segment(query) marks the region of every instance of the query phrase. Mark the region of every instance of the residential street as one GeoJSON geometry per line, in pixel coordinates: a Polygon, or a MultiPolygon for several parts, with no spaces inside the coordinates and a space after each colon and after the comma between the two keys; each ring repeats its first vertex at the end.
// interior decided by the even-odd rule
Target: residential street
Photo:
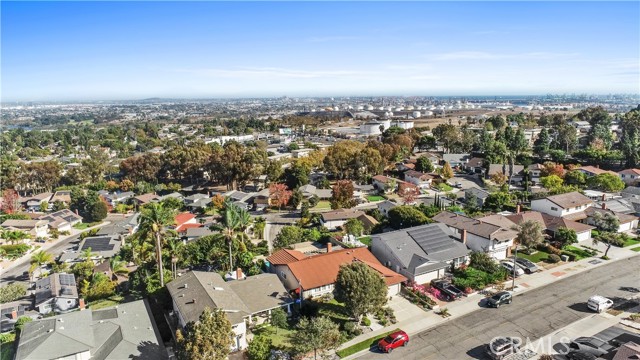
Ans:
{"type": "MultiPolygon", "coordinates": [[[[28,276],[23,276],[23,273],[29,271],[30,263],[31,253],[30,253],[12,263],[8,269],[3,269],[0,274],[0,287],[4,286],[16,281],[29,282],[28,276]]],[[[49,244],[38,244],[43,245],[42,249],[53,255],[54,259],[58,257],[64,250],[79,244],[80,240],[80,234],[91,229],[108,225],[110,220],[121,219],[121,217],[110,216],[102,224],[82,231],[76,234],[63,239],[55,240],[54,241],[53,245],[49,246],[49,244]]]]}
{"type": "Polygon", "coordinates": [[[608,297],[618,304],[635,295],[620,288],[629,287],[637,287],[640,283],[638,272],[640,268],[640,255],[615,262],[563,279],[541,288],[535,289],[514,297],[513,303],[496,309],[482,308],[467,315],[436,326],[411,337],[410,344],[405,348],[397,348],[390,354],[368,352],[358,358],[363,359],[384,359],[425,360],[480,359],[484,358],[483,347],[493,338],[499,336],[515,336],[534,341],[574,322],[595,314],[586,308],[586,301],[591,295],[598,294],[608,297]]]}

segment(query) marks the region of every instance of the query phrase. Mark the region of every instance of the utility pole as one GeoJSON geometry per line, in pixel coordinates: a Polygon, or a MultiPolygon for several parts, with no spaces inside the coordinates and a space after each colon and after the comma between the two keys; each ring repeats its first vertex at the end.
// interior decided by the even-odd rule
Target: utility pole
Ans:
{"type": "Polygon", "coordinates": [[[516,269],[517,247],[517,243],[515,246],[515,253],[513,263],[512,289],[512,291],[515,291],[515,283],[516,273],[517,267],[516,269]]]}

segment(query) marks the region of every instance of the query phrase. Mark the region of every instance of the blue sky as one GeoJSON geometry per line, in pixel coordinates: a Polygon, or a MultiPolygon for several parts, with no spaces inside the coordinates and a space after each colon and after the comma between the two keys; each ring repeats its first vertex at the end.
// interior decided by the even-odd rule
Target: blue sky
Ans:
{"type": "Polygon", "coordinates": [[[68,100],[131,99],[153,97],[208,97],[364,95],[463,95],[640,92],[640,2],[235,2],[6,2],[1,3],[2,100],[68,100]]]}

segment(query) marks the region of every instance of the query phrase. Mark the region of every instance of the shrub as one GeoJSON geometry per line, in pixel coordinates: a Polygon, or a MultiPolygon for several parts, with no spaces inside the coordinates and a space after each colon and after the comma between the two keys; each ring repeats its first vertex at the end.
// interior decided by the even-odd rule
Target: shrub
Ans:
{"type": "Polygon", "coordinates": [[[549,254],[548,261],[551,263],[557,263],[561,261],[561,260],[560,256],[555,254],[551,254],[550,256],[549,254]]]}
{"type": "Polygon", "coordinates": [[[4,333],[0,334],[0,344],[2,344],[14,341],[15,339],[15,333],[11,332],[12,333],[4,333]]]}
{"type": "Polygon", "coordinates": [[[576,254],[570,251],[566,250],[562,250],[561,253],[561,255],[565,255],[568,256],[570,262],[571,261],[575,261],[575,260],[580,257],[576,254]]]}
{"type": "Polygon", "coordinates": [[[607,256],[602,256],[601,259],[605,260],[609,260],[611,259],[607,256]]]}
{"type": "Polygon", "coordinates": [[[346,321],[343,326],[343,330],[351,337],[359,336],[362,332],[357,323],[352,321],[346,321]]]}
{"type": "Polygon", "coordinates": [[[371,325],[371,320],[369,318],[365,316],[362,320],[361,322],[363,326],[367,326],[367,327],[371,325]]]}
{"type": "Polygon", "coordinates": [[[17,283],[12,283],[0,289],[0,303],[5,303],[13,301],[18,299],[26,295],[26,288],[24,285],[17,283]]]}

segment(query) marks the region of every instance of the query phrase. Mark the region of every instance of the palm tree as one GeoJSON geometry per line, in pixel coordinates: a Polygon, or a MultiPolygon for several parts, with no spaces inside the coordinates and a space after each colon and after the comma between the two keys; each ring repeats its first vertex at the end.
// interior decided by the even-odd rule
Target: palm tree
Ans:
{"type": "Polygon", "coordinates": [[[150,203],[143,208],[139,221],[139,231],[144,235],[146,235],[155,239],[156,260],[159,272],[160,286],[164,288],[164,279],[162,257],[162,241],[167,231],[166,227],[175,223],[175,212],[173,209],[165,208],[161,203],[150,203]]]}
{"type": "Polygon", "coordinates": [[[82,251],[80,255],[80,258],[84,259],[87,261],[88,261],[93,257],[97,255],[97,254],[92,252],[92,248],[90,247],[88,247],[88,248],[82,251]]]}
{"type": "Polygon", "coordinates": [[[109,263],[110,269],[112,274],[121,275],[127,275],[129,272],[124,261],[121,261],[119,257],[114,257],[110,259],[109,263]]]}
{"type": "Polygon", "coordinates": [[[167,242],[169,255],[171,256],[171,263],[172,269],[171,269],[174,280],[177,275],[177,263],[182,254],[184,247],[184,243],[180,239],[176,238],[172,238],[167,242]]]}
{"type": "Polygon", "coordinates": [[[11,231],[5,231],[3,234],[3,238],[14,244],[22,240],[26,239],[30,237],[30,235],[22,231],[18,230],[13,230],[11,231]]]}
{"type": "Polygon", "coordinates": [[[38,267],[52,262],[53,258],[52,254],[48,253],[43,250],[40,250],[32,255],[31,258],[31,263],[33,264],[37,264],[38,267]]]}
{"type": "Polygon", "coordinates": [[[232,245],[234,240],[239,239],[243,244],[244,236],[243,231],[247,228],[251,220],[247,211],[233,204],[225,203],[225,207],[222,214],[222,224],[215,224],[211,226],[212,230],[220,231],[228,245],[229,251],[229,271],[233,271],[233,264],[232,245]],[[238,236],[237,232],[242,232],[242,235],[238,236]]]}
{"type": "Polygon", "coordinates": [[[265,218],[261,217],[256,217],[254,220],[254,226],[253,231],[254,229],[254,235],[257,235],[258,239],[263,239],[264,231],[266,225],[266,221],[265,218]]]}

